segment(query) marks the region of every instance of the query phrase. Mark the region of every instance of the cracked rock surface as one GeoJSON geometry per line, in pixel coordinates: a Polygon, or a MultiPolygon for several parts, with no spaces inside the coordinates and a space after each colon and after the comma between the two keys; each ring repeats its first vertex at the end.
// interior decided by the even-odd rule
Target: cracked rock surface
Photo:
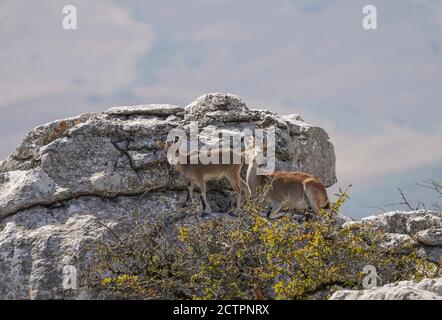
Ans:
{"type": "Polygon", "coordinates": [[[334,293],[330,299],[331,300],[442,300],[442,278],[436,279],[424,279],[423,281],[416,283],[412,281],[403,281],[367,290],[340,290],[334,293]]]}
{"type": "MultiPolygon", "coordinates": [[[[206,94],[186,107],[167,105],[149,105],[114,107],[102,113],[90,113],[40,126],[31,131],[13,153],[0,166],[0,299],[45,299],[50,298],[89,299],[88,293],[82,289],[66,291],[62,288],[63,268],[68,265],[76,266],[79,273],[91,262],[90,254],[86,248],[90,241],[106,236],[108,229],[97,225],[103,224],[116,229],[122,220],[131,219],[131,213],[136,206],[139,212],[152,216],[184,203],[186,196],[184,179],[168,164],[164,151],[158,148],[157,141],[165,141],[170,130],[178,127],[188,131],[190,121],[198,121],[201,131],[221,130],[230,131],[259,128],[276,131],[276,168],[284,170],[300,170],[317,175],[328,187],[336,183],[334,149],[326,132],[321,128],[305,123],[299,115],[280,116],[270,111],[251,109],[238,97],[230,94],[206,94]]],[[[214,210],[225,211],[231,206],[233,197],[225,192],[228,183],[208,183],[208,196],[214,210]]]]}
{"type": "MultiPolygon", "coordinates": [[[[442,212],[423,210],[416,210],[418,211],[407,212],[397,211],[385,213],[375,216],[366,217],[359,221],[350,221],[343,224],[344,228],[348,227],[357,228],[373,228],[384,233],[384,237],[381,245],[386,248],[399,248],[406,242],[411,244],[416,250],[419,256],[423,257],[435,263],[442,263],[442,212]]],[[[425,279],[418,283],[411,281],[404,281],[388,284],[367,290],[340,290],[335,292],[330,298],[332,300],[442,300],[442,278],[436,279],[425,279]]]]}
{"type": "Polygon", "coordinates": [[[405,242],[410,242],[416,248],[419,255],[433,262],[437,263],[441,262],[442,256],[442,212],[426,210],[416,210],[418,211],[407,212],[397,211],[385,213],[375,216],[366,217],[359,221],[353,221],[345,223],[343,227],[353,226],[362,227],[370,227],[385,233],[385,238],[383,242],[383,246],[388,247],[399,247],[405,242]]]}

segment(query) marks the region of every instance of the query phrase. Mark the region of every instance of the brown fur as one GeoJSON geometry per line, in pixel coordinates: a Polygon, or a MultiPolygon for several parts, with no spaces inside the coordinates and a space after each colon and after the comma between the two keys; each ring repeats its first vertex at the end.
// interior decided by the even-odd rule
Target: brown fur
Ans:
{"type": "MultiPolygon", "coordinates": [[[[251,194],[248,184],[240,177],[240,172],[244,162],[242,155],[231,149],[216,149],[210,151],[209,155],[211,155],[219,160],[219,164],[203,164],[199,159],[199,152],[192,152],[186,155],[187,160],[187,164],[181,164],[179,163],[175,165],[177,171],[187,178],[188,182],[188,196],[186,203],[193,203],[193,190],[195,186],[198,186],[201,192],[201,198],[203,205],[203,213],[212,213],[211,208],[207,200],[206,193],[206,181],[215,180],[219,180],[226,178],[229,182],[233,190],[236,194],[236,210],[239,210],[241,203],[241,191],[245,191],[248,198],[250,198],[251,194]],[[190,160],[194,157],[198,157],[198,163],[192,165],[190,160]],[[230,164],[222,164],[223,158],[230,160],[230,164]],[[240,164],[232,162],[239,160],[240,164]]],[[[168,149],[167,144],[164,149],[168,149]]]]}
{"type": "Polygon", "coordinates": [[[285,203],[299,211],[306,211],[310,206],[316,215],[320,210],[329,206],[329,201],[325,186],[318,177],[302,172],[275,171],[266,175],[257,175],[257,170],[258,166],[255,159],[256,153],[253,146],[249,153],[249,167],[247,173],[247,181],[252,193],[252,197],[256,197],[256,191],[258,187],[263,187],[270,183],[270,188],[267,195],[272,204],[272,208],[268,215],[270,217],[275,217],[285,203]]]}

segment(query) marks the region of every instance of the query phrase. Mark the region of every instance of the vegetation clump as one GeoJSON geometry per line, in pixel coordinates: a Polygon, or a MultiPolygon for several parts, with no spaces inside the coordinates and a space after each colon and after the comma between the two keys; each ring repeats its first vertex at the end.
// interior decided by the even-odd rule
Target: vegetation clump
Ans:
{"type": "Polygon", "coordinates": [[[93,244],[96,262],[91,268],[86,284],[107,296],[146,299],[325,299],[338,288],[361,289],[365,275],[363,271],[365,266],[374,266],[381,283],[440,276],[440,267],[418,256],[411,241],[388,247],[381,244],[386,235],[372,228],[363,228],[353,225],[343,228],[339,216],[339,209],[348,198],[347,192],[341,192],[329,210],[324,210],[308,222],[297,214],[290,214],[275,220],[269,220],[261,214],[265,211],[266,190],[261,190],[258,200],[246,202],[237,218],[228,216],[201,218],[195,207],[187,208],[165,212],[154,220],[137,215],[132,225],[120,234],[113,233],[110,239],[99,241],[93,244]]]}

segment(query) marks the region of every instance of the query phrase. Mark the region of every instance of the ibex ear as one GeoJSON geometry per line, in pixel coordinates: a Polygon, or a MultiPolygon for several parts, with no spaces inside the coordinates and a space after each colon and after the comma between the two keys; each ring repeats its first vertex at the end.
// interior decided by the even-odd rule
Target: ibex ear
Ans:
{"type": "Polygon", "coordinates": [[[265,144],[261,147],[263,148],[263,152],[266,153],[267,153],[268,146],[269,145],[265,144]]]}
{"type": "Polygon", "coordinates": [[[157,148],[158,146],[159,148],[164,150],[165,148],[166,150],[166,144],[161,141],[156,141],[157,148]]]}
{"type": "Polygon", "coordinates": [[[254,148],[255,144],[255,140],[253,136],[247,136],[247,134],[244,138],[244,143],[246,150],[250,150],[254,148]]]}

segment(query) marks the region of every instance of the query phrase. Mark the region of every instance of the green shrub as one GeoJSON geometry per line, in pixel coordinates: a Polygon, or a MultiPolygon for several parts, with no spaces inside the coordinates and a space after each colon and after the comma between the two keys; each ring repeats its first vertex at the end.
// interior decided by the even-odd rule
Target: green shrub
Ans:
{"type": "Polygon", "coordinates": [[[325,298],[337,288],[361,289],[364,275],[362,271],[365,265],[374,265],[383,283],[427,277],[435,277],[440,272],[437,266],[418,256],[410,242],[394,248],[386,248],[381,245],[384,234],[373,229],[354,226],[343,228],[337,223],[339,209],[348,197],[346,191],[340,194],[335,204],[328,210],[308,222],[301,221],[294,215],[288,215],[276,220],[270,220],[260,215],[264,210],[266,190],[262,190],[258,200],[246,203],[241,214],[235,218],[228,217],[201,219],[195,207],[165,213],[154,223],[136,219],[131,229],[105,242],[96,242],[93,247],[97,261],[90,270],[87,284],[106,295],[122,298],[163,299],[302,299],[325,298]]]}

